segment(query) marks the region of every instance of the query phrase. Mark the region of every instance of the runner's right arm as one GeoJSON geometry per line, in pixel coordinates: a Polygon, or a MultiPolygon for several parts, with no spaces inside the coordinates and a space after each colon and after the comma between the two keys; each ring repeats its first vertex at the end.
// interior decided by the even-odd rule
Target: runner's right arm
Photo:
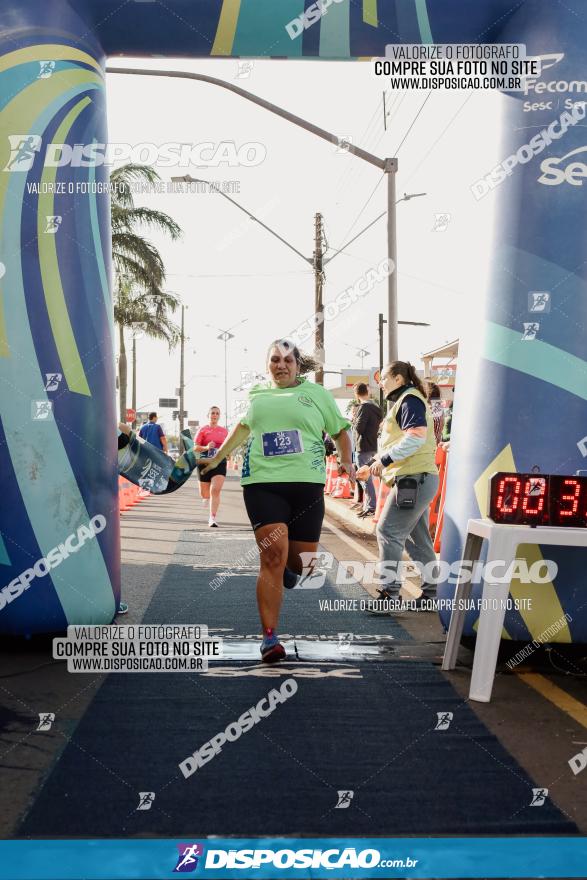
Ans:
{"type": "Polygon", "coordinates": [[[203,428],[200,428],[194,440],[194,448],[196,452],[203,452],[208,450],[208,444],[203,443],[205,436],[205,432],[203,428]]]}
{"type": "Polygon", "coordinates": [[[206,460],[206,464],[201,471],[202,475],[216,467],[235,449],[244,443],[250,433],[250,428],[239,422],[229,434],[222,445],[216,452],[212,458],[206,460]]]}

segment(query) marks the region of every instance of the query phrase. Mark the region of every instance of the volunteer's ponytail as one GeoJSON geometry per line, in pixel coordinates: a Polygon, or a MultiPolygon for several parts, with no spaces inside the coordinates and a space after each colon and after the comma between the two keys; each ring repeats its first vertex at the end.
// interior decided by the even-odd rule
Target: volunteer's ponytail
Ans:
{"type": "Polygon", "coordinates": [[[417,374],[416,369],[410,362],[395,361],[386,367],[386,370],[392,375],[401,375],[406,385],[412,385],[427,399],[427,394],[423,384],[417,374]]]}

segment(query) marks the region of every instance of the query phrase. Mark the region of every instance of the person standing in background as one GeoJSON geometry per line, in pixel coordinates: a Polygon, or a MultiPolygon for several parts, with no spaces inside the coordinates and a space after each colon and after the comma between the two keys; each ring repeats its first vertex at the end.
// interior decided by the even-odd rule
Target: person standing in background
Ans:
{"type": "Polygon", "coordinates": [[[167,439],[161,427],[157,422],[157,413],[152,411],[149,415],[149,421],[140,428],[139,436],[157,448],[162,450],[168,455],[167,439]]]}
{"type": "MultiPolygon", "coordinates": [[[[356,469],[359,467],[357,452],[357,438],[355,430],[355,424],[359,406],[358,401],[354,400],[349,406],[348,411],[351,422],[351,429],[350,433],[353,453],[353,461],[356,469]]],[[[358,512],[363,510],[363,505],[364,493],[362,484],[357,479],[355,489],[354,502],[350,508],[358,512]]]]}
{"type": "MultiPolygon", "coordinates": [[[[225,459],[217,467],[203,475],[202,470],[206,463],[206,459],[202,459],[202,464],[198,468],[200,496],[203,504],[209,503],[209,519],[208,526],[214,528],[218,527],[216,519],[220,501],[221,491],[225,480],[227,468],[225,459]]],[[[208,412],[209,424],[200,428],[194,442],[194,448],[196,452],[206,453],[208,458],[212,458],[223,443],[228,434],[228,430],[219,424],[220,414],[220,409],[213,405],[208,412]]]]}
{"type": "Polygon", "coordinates": [[[434,432],[437,446],[442,440],[444,424],[444,410],[442,406],[440,388],[433,382],[428,379],[428,400],[432,414],[434,423],[434,432]]]}
{"type": "MultiPolygon", "coordinates": [[[[381,411],[378,405],[370,397],[367,383],[357,383],[354,387],[355,395],[359,405],[354,425],[354,432],[356,439],[355,451],[357,469],[369,462],[377,454],[378,433],[382,418],[381,411]]],[[[363,482],[363,504],[362,509],[357,515],[361,518],[366,518],[374,515],[376,508],[376,494],[372,476],[363,482]]]]}

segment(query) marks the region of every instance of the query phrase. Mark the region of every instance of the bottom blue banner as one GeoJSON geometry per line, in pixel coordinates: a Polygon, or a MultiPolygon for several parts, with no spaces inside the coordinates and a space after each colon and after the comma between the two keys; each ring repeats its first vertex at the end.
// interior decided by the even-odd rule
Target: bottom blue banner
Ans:
{"type": "Polygon", "coordinates": [[[154,878],[170,878],[182,874],[198,877],[239,878],[381,878],[584,878],[587,861],[587,839],[572,837],[532,838],[437,838],[305,839],[301,838],[168,840],[17,840],[0,842],[0,880],[150,880],[154,878]]]}

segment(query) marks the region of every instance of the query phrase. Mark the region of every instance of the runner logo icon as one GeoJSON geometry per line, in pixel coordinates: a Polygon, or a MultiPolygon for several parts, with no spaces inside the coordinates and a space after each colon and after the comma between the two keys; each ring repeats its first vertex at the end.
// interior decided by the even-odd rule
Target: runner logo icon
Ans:
{"type": "Polygon", "coordinates": [[[62,373],[45,373],[46,379],[45,390],[49,391],[53,391],[58,390],[62,377],[62,373]]]}
{"type": "Polygon", "coordinates": [[[194,844],[178,844],[179,855],[178,860],[173,872],[182,873],[195,872],[200,858],[203,854],[203,845],[198,843],[194,844]]]}
{"type": "Polygon", "coordinates": [[[42,142],[41,136],[37,135],[30,135],[16,134],[8,136],[11,152],[9,160],[3,170],[6,171],[28,171],[32,168],[36,154],[39,152],[42,142]]]}
{"type": "Polygon", "coordinates": [[[450,726],[450,724],[453,718],[453,712],[438,712],[437,715],[438,720],[434,730],[447,730],[450,726]]]}
{"type": "Polygon", "coordinates": [[[353,633],[338,633],[339,646],[339,650],[342,652],[348,651],[351,649],[353,641],[353,633]]]}
{"type": "Polygon", "coordinates": [[[36,731],[46,731],[50,730],[55,719],[55,713],[39,713],[39,723],[36,731]]]}
{"type": "Polygon", "coordinates": [[[45,79],[50,78],[55,70],[56,66],[56,63],[53,59],[49,61],[39,61],[40,69],[36,79],[45,79]]]}
{"type": "Polygon", "coordinates": [[[338,797],[338,801],[334,809],[345,809],[349,807],[354,796],[354,791],[350,790],[337,790],[338,797]]]}
{"type": "Polygon", "coordinates": [[[535,312],[550,313],[551,301],[551,296],[550,292],[540,291],[535,292],[529,292],[528,297],[528,312],[535,312]]]}
{"type": "Polygon", "coordinates": [[[530,804],[531,807],[536,807],[544,805],[549,791],[547,788],[533,788],[532,791],[533,795],[532,800],[530,804]]]}
{"type": "Polygon", "coordinates": [[[145,811],[150,810],[154,801],[156,796],[154,792],[139,792],[139,804],[136,809],[138,811],[145,811]]]}

